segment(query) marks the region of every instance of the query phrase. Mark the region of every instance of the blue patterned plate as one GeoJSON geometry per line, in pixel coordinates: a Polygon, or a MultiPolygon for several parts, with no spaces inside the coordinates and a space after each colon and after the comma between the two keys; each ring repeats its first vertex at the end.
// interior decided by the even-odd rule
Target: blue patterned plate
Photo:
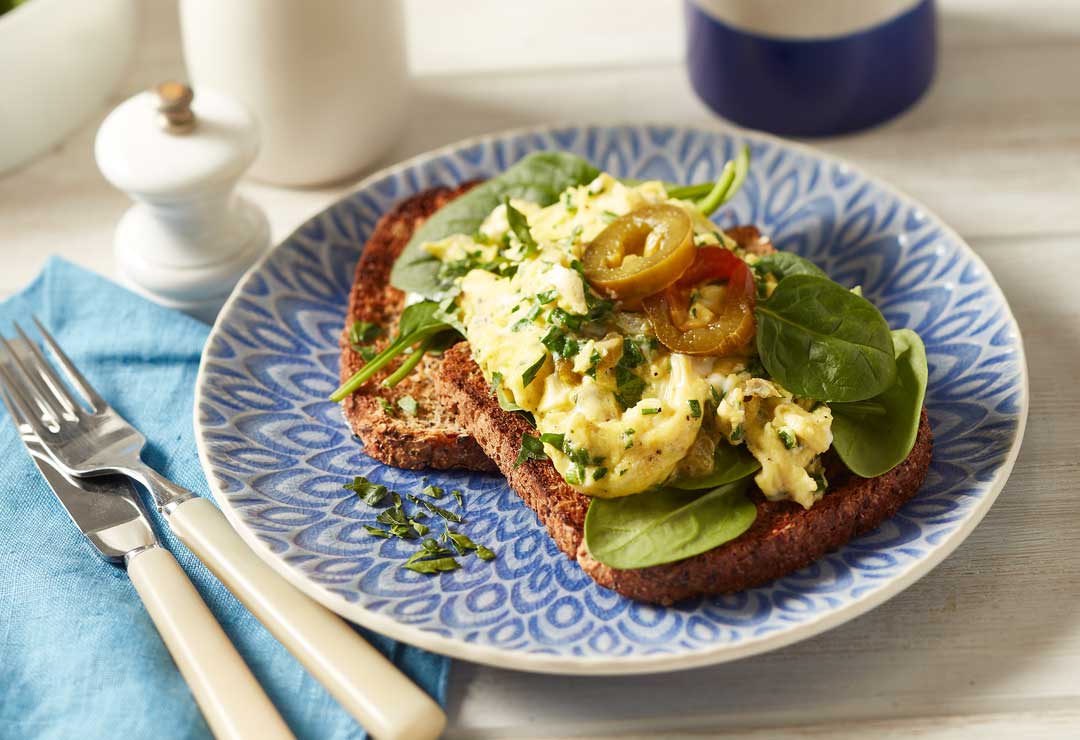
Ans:
{"type": "Polygon", "coordinates": [[[1028,407],[1026,366],[1019,329],[1000,290],[985,265],[962,240],[922,206],[844,163],[779,139],[724,130],[642,125],[544,128],[483,137],[433,152],[372,175],[350,194],[302,226],[245,277],[220,315],[206,347],[197,389],[196,426],[201,460],[218,501],[237,530],[267,560],[305,592],[358,624],[425,648],[472,661],[541,672],[604,674],[659,671],[726,661],[789,644],[849,620],[900,592],[947,556],[979,522],[1003,486],[1019,449],[1028,407]],[[499,552],[496,562],[463,559],[463,569],[430,577],[399,568],[412,547],[367,535],[362,525],[374,517],[342,484],[359,473],[405,494],[424,486],[424,474],[394,469],[367,458],[327,396],[337,384],[338,342],[356,260],[378,217],[398,201],[422,189],[493,175],[532,150],[564,148],[619,176],[686,182],[710,180],[744,141],[752,147],[753,167],[745,186],[719,217],[725,225],[756,223],[781,247],[811,258],[844,285],[860,284],[893,326],[915,328],[926,344],[931,371],[926,402],[936,438],[933,463],[922,491],[892,520],[800,572],[747,592],[663,608],[635,603],[598,586],[557,550],[534,516],[496,475],[428,472],[429,482],[466,491],[466,533],[499,552]]]}

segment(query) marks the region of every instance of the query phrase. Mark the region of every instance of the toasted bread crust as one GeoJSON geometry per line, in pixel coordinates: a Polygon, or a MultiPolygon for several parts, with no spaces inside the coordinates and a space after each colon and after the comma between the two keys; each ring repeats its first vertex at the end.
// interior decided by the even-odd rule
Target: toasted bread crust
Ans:
{"type": "MultiPolygon", "coordinates": [[[[378,385],[398,365],[397,361],[343,401],[343,413],[353,431],[363,441],[366,454],[388,464],[405,468],[460,468],[492,472],[496,467],[459,423],[458,416],[435,400],[430,379],[442,363],[443,358],[427,356],[422,360],[416,371],[391,390],[378,385]],[[417,417],[407,417],[396,405],[407,394],[419,402],[417,417]],[[393,411],[388,414],[380,399],[385,400],[393,411]]],[[[392,266],[414,232],[430,215],[454,198],[472,187],[474,183],[467,183],[455,189],[440,187],[427,190],[403,201],[380,219],[366,245],[357,265],[341,342],[340,378],[343,383],[364,365],[364,359],[350,346],[349,329],[356,320],[368,321],[385,329],[385,335],[374,344],[381,350],[396,329],[397,320],[404,306],[405,294],[389,283],[392,266]]]]}
{"type": "Polygon", "coordinates": [[[750,529],[734,540],[702,554],[676,562],[635,570],[615,570],[591,558],[584,543],[584,522],[590,500],[567,485],[549,461],[528,461],[515,468],[522,435],[534,432],[521,417],[501,410],[464,342],[451,349],[436,378],[441,399],[457,411],[469,431],[548,530],[559,549],[576,561],[597,583],[633,599],[665,605],[697,596],[735,592],[759,585],[803,567],[891,517],[921,487],[931,459],[932,435],[924,409],[914,449],[902,464],[874,480],[841,474],[824,498],[807,511],[793,502],[769,502],[758,491],[751,495],[757,507],[757,517],[750,529]]]}

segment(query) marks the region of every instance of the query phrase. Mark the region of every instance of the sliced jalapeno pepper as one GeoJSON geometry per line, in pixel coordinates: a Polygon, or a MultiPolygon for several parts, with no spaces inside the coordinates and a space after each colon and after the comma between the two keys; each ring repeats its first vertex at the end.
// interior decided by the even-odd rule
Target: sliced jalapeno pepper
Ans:
{"type": "Polygon", "coordinates": [[[753,338],[755,329],[754,310],[755,286],[752,274],[747,264],[726,249],[713,247],[698,249],[695,261],[682,279],[662,292],[644,299],[642,303],[653,329],[659,341],[672,351],[685,354],[723,356],[735,353],[753,338]],[[689,295],[694,285],[725,277],[728,281],[722,309],[703,326],[690,326],[688,322],[689,295]]]}
{"type": "Polygon", "coordinates": [[[674,283],[694,261],[693,221],[683,208],[670,204],[652,204],[637,209],[613,221],[586,247],[582,260],[585,275],[592,286],[609,297],[630,302],[658,293],[674,283]]]}

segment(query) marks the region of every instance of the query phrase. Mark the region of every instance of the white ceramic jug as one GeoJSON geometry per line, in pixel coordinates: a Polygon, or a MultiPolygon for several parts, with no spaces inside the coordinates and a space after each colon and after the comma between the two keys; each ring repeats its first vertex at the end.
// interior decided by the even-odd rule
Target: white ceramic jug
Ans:
{"type": "Polygon", "coordinates": [[[245,103],[259,121],[263,147],[249,174],[258,179],[281,185],[312,185],[342,180],[379,160],[400,130],[407,92],[406,53],[401,4],[395,0],[316,0],[309,2],[274,0],[180,0],[180,12],[185,58],[193,87],[219,90],[245,103]]]}

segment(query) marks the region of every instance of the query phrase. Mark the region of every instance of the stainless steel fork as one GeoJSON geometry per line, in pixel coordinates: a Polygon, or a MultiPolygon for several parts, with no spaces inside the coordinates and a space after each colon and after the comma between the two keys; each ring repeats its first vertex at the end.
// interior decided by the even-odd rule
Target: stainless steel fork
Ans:
{"type": "Polygon", "coordinates": [[[16,331],[30,349],[30,353],[16,353],[6,338],[0,338],[6,352],[28,382],[20,383],[2,366],[3,382],[24,418],[30,419],[37,435],[47,447],[50,454],[68,474],[81,477],[115,474],[127,475],[140,483],[148,490],[160,511],[168,513],[185,501],[194,498],[195,494],[171,482],[142,461],[141,453],[146,443],[145,437],[125,420],[95,391],[35,317],[34,322],[65,374],[90,408],[89,413],[55,373],[36,343],[32,342],[16,323],[16,331]]]}
{"type": "Polygon", "coordinates": [[[35,317],[34,322],[55,359],[81,398],[74,396],[34,342],[16,325],[17,334],[33,348],[30,353],[16,354],[6,339],[0,341],[10,363],[0,363],[0,383],[59,468],[72,476],[83,477],[120,473],[143,484],[177,536],[297,658],[368,731],[377,738],[436,738],[445,726],[446,716],[437,704],[336,615],[301,593],[255,554],[211,502],[169,481],[143,462],[140,455],[146,439],[101,398],[35,317]]]}

